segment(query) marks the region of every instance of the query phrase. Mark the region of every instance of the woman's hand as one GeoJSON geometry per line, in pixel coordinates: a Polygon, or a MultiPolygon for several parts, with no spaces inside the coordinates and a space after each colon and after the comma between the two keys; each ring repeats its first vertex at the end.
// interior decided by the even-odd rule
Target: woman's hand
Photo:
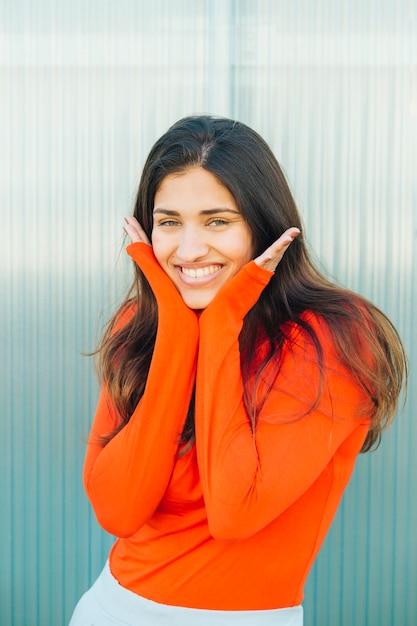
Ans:
{"type": "Polygon", "coordinates": [[[268,248],[253,261],[261,268],[274,272],[279,263],[283,257],[286,251],[294,239],[300,234],[300,229],[293,227],[288,229],[268,248]]]}
{"type": "Polygon", "coordinates": [[[126,225],[124,227],[125,231],[131,240],[131,243],[144,243],[148,245],[152,245],[151,244],[145,232],[142,227],[134,216],[129,216],[125,218],[126,225]]]}
{"type": "Polygon", "coordinates": [[[195,312],[187,307],[174,284],[167,274],[161,267],[154,254],[152,245],[143,228],[134,216],[129,216],[125,218],[125,224],[124,229],[131,241],[126,250],[129,255],[140,269],[146,278],[157,300],[159,313],[158,312],[159,320],[171,317],[176,320],[176,324],[179,324],[181,320],[191,328],[191,324],[197,324],[195,312]]]}

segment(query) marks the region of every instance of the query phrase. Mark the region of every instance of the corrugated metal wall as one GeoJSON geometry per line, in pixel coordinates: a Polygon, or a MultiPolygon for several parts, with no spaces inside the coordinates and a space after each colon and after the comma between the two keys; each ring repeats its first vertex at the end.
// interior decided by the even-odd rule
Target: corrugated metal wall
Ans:
{"type": "Polygon", "coordinates": [[[327,542],[313,570],[306,589],[305,610],[306,626],[410,626],[417,624],[417,499],[415,495],[417,427],[411,408],[415,405],[416,317],[416,230],[417,140],[417,7],[415,1],[239,0],[91,0],[53,1],[1,0],[0,5],[0,211],[1,418],[0,423],[0,626],[65,625],[76,601],[101,569],[112,540],[98,528],[80,485],[85,442],[98,394],[92,363],[80,354],[93,348],[100,328],[126,284],[124,256],[119,254],[123,216],[129,212],[142,163],[153,141],[177,118],[196,111],[225,114],[249,123],[267,138],[284,167],[305,220],[308,237],[319,259],[341,282],[371,298],[394,320],[406,344],[413,369],[408,405],[376,453],[361,458],[327,542]]]}

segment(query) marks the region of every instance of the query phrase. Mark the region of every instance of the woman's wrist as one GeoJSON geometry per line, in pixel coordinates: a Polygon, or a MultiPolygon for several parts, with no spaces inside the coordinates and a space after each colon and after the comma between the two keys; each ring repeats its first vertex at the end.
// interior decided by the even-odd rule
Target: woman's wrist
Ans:
{"type": "Polygon", "coordinates": [[[250,309],[255,305],[263,291],[273,277],[274,273],[257,265],[253,260],[247,264],[232,278],[225,284],[203,312],[201,316],[201,321],[224,314],[229,311],[237,318],[243,319],[250,309]]]}
{"type": "Polygon", "coordinates": [[[159,320],[164,319],[178,327],[183,322],[190,325],[190,332],[191,332],[193,324],[198,325],[197,315],[194,311],[187,307],[175,286],[159,264],[153,252],[152,246],[143,242],[134,242],[127,246],[126,251],[131,257],[143,273],[149,284],[156,299],[158,306],[158,314],[159,320]]]}

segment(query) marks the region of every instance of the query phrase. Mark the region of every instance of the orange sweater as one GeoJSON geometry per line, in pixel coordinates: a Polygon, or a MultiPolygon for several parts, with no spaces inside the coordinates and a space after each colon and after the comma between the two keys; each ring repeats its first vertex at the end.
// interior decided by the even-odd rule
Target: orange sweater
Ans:
{"type": "Polygon", "coordinates": [[[325,380],[320,400],[314,411],[301,418],[317,395],[319,380],[314,348],[304,334],[294,331],[293,346],[287,347],[279,376],[261,411],[254,434],[243,405],[238,337],[244,317],[273,275],[250,262],[226,285],[200,316],[186,307],[174,286],[156,262],[151,247],[138,243],[129,245],[128,251],[144,271],[158,301],[158,329],[152,361],[144,394],[128,424],[103,448],[95,442],[98,435],[113,431],[114,424],[105,390],[101,394],[87,452],[84,474],[85,487],[98,520],[105,530],[118,537],[110,553],[110,569],[121,585],[156,602],[187,607],[224,610],[273,609],[301,604],[305,580],[331,523],[368,430],[368,420],[360,416],[366,397],[351,375],[340,365],[327,329],[317,317],[309,315],[325,352],[325,380]],[[185,456],[177,458],[178,442],[196,379],[196,444],[185,456]]]}

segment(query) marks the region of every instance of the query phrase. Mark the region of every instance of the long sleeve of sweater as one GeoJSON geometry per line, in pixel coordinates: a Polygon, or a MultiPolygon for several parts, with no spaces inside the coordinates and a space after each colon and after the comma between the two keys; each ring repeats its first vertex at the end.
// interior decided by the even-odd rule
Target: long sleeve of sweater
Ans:
{"type": "Polygon", "coordinates": [[[144,394],[126,426],[104,447],[99,442],[99,437],[114,430],[114,413],[109,396],[104,388],[100,397],[89,440],[84,469],[84,485],[99,522],[106,531],[119,537],[131,536],[152,516],[167,487],[175,461],[179,438],[186,418],[195,378],[199,331],[197,315],[185,305],[173,284],[160,267],[155,258],[151,247],[142,243],[133,243],[126,249],[143,271],[156,297],[158,306],[158,324],[155,345],[144,394]]]}
{"type": "Polygon", "coordinates": [[[346,476],[335,476],[334,480],[346,484],[352,465],[368,429],[367,420],[359,415],[366,399],[359,385],[340,364],[328,331],[319,319],[311,315],[309,321],[313,326],[322,345],[325,359],[324,384],[320,387],[319,369],[313,345],[303,332],[294,331],[293,341],[284,350],[282,365],[273,387],[261,411],[254,431],[244,407],[239,345],[238,340],[244,317],[257,300],[272,275],[251,262],[226,284],[200,317],[200,338],[196,394],[196,441],[198,462],[210,531],[215,538],[222,540],[239,540],[252,536],[281,515],[309,488],[338,453],[348,456],[346,476]]]}

